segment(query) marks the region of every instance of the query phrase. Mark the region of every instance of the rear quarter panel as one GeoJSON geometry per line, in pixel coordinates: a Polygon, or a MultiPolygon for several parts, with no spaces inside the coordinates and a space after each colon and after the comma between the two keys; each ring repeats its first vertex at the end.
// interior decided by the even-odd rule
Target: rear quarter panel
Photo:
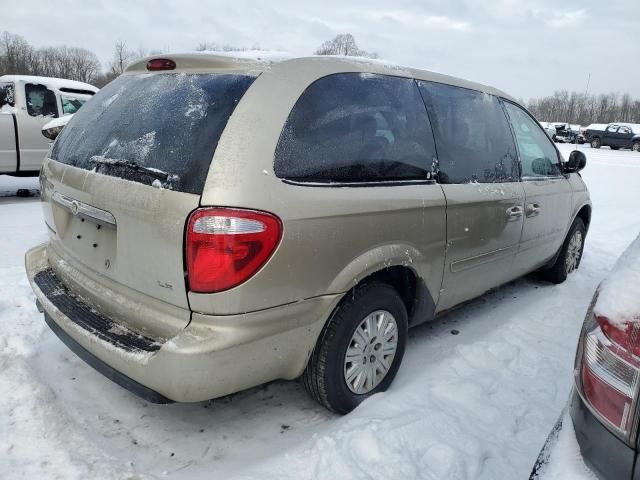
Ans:
{"type": "MultiPolygon", "coordinates": [[[[258,209],[274,213],[282,219],[284,226],[283,238],[275,254],[259,273],[243,284],[228,291],[215,294],[188,294],[193,311],[215,314],[228,314],[258,310],[317,296],[346,292],[369,274],[388,266],[407,265],[422,277],[435,302],[441,284],[445,245],[445,199],[440,186],[422,184],[366,187],[315,186],[290,184],[276,177],[273,170],[274,153],[282,128],[294,104],[309,84],[325,75],[345,71],[335,64],[327,70],[326,61],[317,64],[305,63],[305,68],[277,65],[262,73],[245,95],[231,117],[217,147],[201,200],[202,206],[225,206],[258,209]]],[[[388,74],[404,76],[412,75],[393,68],[388,74]]],[[[351,64],[348,71],[358,70],[351,64]]]]}

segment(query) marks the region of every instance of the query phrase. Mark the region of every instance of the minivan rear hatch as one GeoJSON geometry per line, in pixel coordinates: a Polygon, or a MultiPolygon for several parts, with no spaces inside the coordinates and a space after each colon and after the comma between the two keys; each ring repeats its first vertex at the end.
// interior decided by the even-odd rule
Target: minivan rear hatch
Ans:
{"type": "MultiPolygon", "coordinates": [[[[93,297],[94,303],[104,307],[103,313],[118,312],[117,304],[146,305],[163,312],[180,312],[182,327],[189,321],[189,308],[184,275],[183,245],[185,224],[191,212],[198,207],[206,176],[219,139],[231,114],[255,77],[239,73],[162,73],[124,74],[105,87],[81,109],[61,132],[44,167],[42,191],[46,221],[51,233],[50,260],[60,276],[64,268],[76,271],[77,275],[67,273],[67,287],[93,297]],[[114,297],[98,295],[101,286],[107,286],[114,297]],[[93,291],[86,285],[97,284],[93,291]]],[[[145,315],[131,315],[121,320],[132,326],[145,315]]],[[[142,330],[155,329],[146,322],[142,330]]]]}

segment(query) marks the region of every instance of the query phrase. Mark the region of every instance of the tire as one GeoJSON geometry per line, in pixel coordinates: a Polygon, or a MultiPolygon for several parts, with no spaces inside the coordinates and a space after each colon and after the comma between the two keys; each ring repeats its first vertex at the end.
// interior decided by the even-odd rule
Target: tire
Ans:
{"type": "Polygon", "coordinates": [[[555,284],[559,284],[564,282],[569,274],[578,269],[581,261],[584,247],[584,242],[586,235],[586,228],[581,218],[576,218],[573,223],[561,248],[561,251],[553,266],[548,270],[543,273],[544,278],[555,284]],[[579,235],[579,246],[576,248],[572,241],[576,235],[579,235]],[[574,254],[578,255],[574,258],[574,254]]]}
{"type": "MultiPolygon", "coordinates": [[[[392,382],[401,364],[406,344],[408,325],[408,315],[403,301],[395,289],[385,283],[371,282],[355,288],[345,296],[323,329],[302,377],[303,384],[313,398],[328,409],[338,413],[348,413],[370,396],[386,390],[392,382]],[[378,313],[377,318],[371,319],[378,327],[386,321],[389,342],[379,341],[381,337],[375,335],[371,342],[363,341],[369,334],[362,326],[374,313],[378,313]],[[395,321],[396,341],[395,350],[392,357],[383,353],[385,344],[389,350],[394,336],[389,325],[393,319],[395,321]],[[348,384],[346,371],[363,372],[351,377],[352,385],[348,384]],[[357,352],[352,357],[358,361],[347,362],[347,349],[357,352]],[[353,387],[362,381],[362,393],[357,393],[353,387]],[[382,370],[386,363],[388,367],[386,374],[378,376],[378,369],[382,370]],[[369,343],[362,347],[357,343],[356,336],[363,339],[362,344],[369,343]],[[371,369],[367,365],[372,365],[371,360],[375,360],[371,369]],[[373,371],[373,376],[364,374],[373,371]],[[386,312],[383,318],[379,312],[386,312]]],[[[376,333],[373,326],[370,333],[376,333]]]]}
{"type": "Polygon", "coordinates": [[[640,152],[640,141],[637,141],[633,143],[631,149],[635,152],[640,152]]]}
{"type": "Polygon", "coordinates": [[[600,148],[602,144],[600,138],[596,137],[591,140],[591,148],[595,148],[598,149],[600,148]]]}

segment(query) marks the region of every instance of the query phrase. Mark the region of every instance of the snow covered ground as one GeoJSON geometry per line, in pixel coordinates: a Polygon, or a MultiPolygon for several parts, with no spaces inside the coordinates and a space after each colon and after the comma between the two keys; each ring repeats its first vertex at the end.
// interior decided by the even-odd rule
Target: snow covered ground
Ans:
{"type": "MultiPolygon", "coordinates": [[[[38,198],[17,198],[11,194],[18,188],[37,189],[37,179],[0,179],[0,455],[0,478],[127,478],[354,479],[525,479],[567,400],[577,336],[593,290],[640,230],[640,153],[583,147],[589,161],[584,173],[594,202],[593,220],[580,270],[559,287],[527,277],[501,288],[430,324],[413,329],[403,364],[390,391],[373,397],[347,416],[338,417],[317,406],[296,382],[277,382],[210,403],[161,406],[146,403],[112,383],[79,360],[49,331],[37,310],[23,270],[23,252],[47,238],[38,198]]],[[[577,452],[571,430],[562,430],[563,451],[575,461],[577,452]]],[[[567,478],[562,472],[583,472],[580,466],[555,465],[556,478],[567,478]]],[[[566,156],[572,147],[560,145],[566,156]]]]}

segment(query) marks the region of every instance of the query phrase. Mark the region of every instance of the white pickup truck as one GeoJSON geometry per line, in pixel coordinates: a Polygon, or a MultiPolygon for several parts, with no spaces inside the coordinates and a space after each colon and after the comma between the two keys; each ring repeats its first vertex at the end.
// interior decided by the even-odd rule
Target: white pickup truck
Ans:
{"type": "Polygon", "coordinates": [[[42,134],[42,126],[54,118],[74,113],[99,90],[95,86],[80,82],[54,78],[14,75],[0,76],[0,174],[20,176],[34,176],[38,174],[49,147],[49,141],[42,134]]]}

